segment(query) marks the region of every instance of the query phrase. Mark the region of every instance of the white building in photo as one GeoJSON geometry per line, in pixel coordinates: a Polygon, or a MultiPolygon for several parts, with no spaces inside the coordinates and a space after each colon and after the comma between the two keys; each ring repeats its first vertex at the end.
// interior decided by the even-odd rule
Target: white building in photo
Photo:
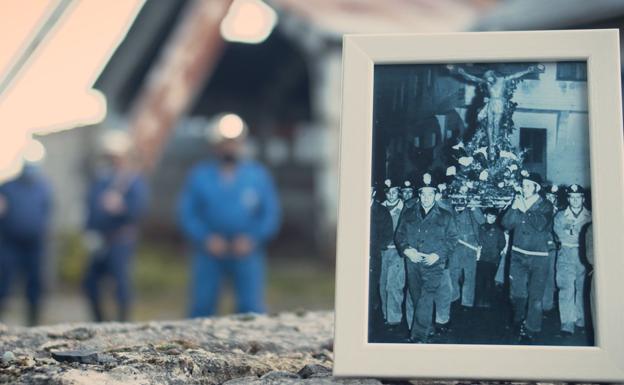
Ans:
{"type": "MultiPolygon", "coordinates": [[[[521,149],[529,149],[524,162],[526,168],[538,172],[548,181],[555,184],[578,184],[590,187],[589,126],[588,113],[586,63],[581,62],[561,62],[557,63],[544,63],[545,71],[537,76],[529,76],[519,82],[512,99],[517,105],[513,118],[515,129],[511,137],[511,143],[521,149]]],[[[475,86],[467,83],[465,95],[466,106],[457,109],[461,116],[465,116],[466,111],[474,96],[475,86]]]]}

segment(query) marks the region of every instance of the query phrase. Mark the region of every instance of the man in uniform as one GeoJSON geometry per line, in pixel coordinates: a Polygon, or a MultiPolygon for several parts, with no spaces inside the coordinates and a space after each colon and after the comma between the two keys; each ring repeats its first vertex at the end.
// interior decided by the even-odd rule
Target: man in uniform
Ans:
{"type": "Polygon", "coordinates": [[[432,325],[434,298],[440,285],[445,265],[457,241],[457,232],[451,214],[437,205],[435,198],[437,190],[431,179],[431,175],[427,173],[423,176],[422,185],[419,189],[419,204],[405,209],[395,235],[395,241],[399,251],[405,258],[408,290],[414,305],[414,314],[409,338],[411,342],[426,343],[429,337],[432,325]]]}
{"type": "Polygon", "coordinates": [[[401,198],[405,204],[406,203],[414,198],[414,189],[412,184],[409,180],[405,180],[401,189],[401,198]]]}
{"type": "Polygon", "coordinates": [[[147,185],[133,158],[131,137],[124,131],[116,130],[107,132],[103,137],[103,150],[108,161],[108,165],[104,170],[100,170],[91,184],[87,199],[88,216],[86,226],[86,241],[91,253],[91,259],[88,265],[83,283],[90,305],[94,320],[98,322],[104,320],[100,291],[101,281],[107,276],[111,276],[115,284],[116,290],[117,314],[115,318],[119,321],[128,321],[132,294],[131,273],[132,261],[138,239],[139,223],[146,209],[148,192],[147,185]]]}
{"type": "Polygon", "coordinates": [[[377,191],[377,187],[373,186],[371,195],[370,218],[370,235],[369,256],[370,260],[369,267],[369,307],[370,311],[369,320],[369,332],[374,324],[377,324],[377,320],[381,320],[383,315],[381,311],[380,293],[379,289],[381,269],[381,252],[386,249],[389,244],[393,243],[393,237],[394,233],[393,228],[392,219],[388,210],[375,199],[377,191]]]}
{"type": "Polygon", "coordinates": [[[520,339],[527,342],[531,341],[541,329],[543,308],[542,304],[548,271],[548,243],[551,238],[550,229],[552,228],[553,212],[552,204],[538,195],[541,185],[541,176],[536,173],[530,173],[523,169],[522,174],[522,194],[515,197],[511,206],[502,217],[502,225],[513,233],[513,240],[509,271],[510,287],[510,293],[514,316],[514,325],[520,339]]]}
{"type": "Polygon", "coordinates": [[[585,327],[584,291],[586,269],[581,260],[580,249],[580,235],[585,225],[591,221],[591,212],[584,207],[584,191],[581,186],[574,184],[567,188],[568,205],[565,210],[561,211],[555,216],[554,229],[561,243],[561,249],[558,256],[556,266],[556,280],[559,291],[559,308],[561,324],[561,332],[565,334],[574,334],[575,326],[581,329],[585,327]]]}
{"type": "Polygon", "coordinates": [[[477,261],[480,254],[479,228],[485,221],[482,211],[477,207],[469,208],[457,205],[454,209],[454,218],[456,222],[458,234],[458,242],[449,261],[453,293],[451,299],[453,302],[459,299],[461,294],[461,305],[465,307],[472,307],[474,304],[476,277],[477,261]]]}
{"type": "Polygon", "coordinates": [[[0,186],[0,312],[2,311],[3,303],[9,291],[11,282],[18,276],[23,275],[26,283],[26,295],[28,303],[27,322],[31,327],[39,323],[42,286],[41,272],[43,265],[52,207],[52,192],[51,187],[46,179],[35,165],[27,162],[22,172],[17,178],[0,186]]]}
{"type": "Polygon", "coordinates": [[[265,247],[279,229],[281,213],[277,192],[272,178],[267,169],[260,163],[245,157],[246,129],[241,119],[234,115],[224,115],[215,130],[211,131],[215,150],[215,159],[201,162],[192,169],[182,190],[178,208],[181,227],[192,247],[191,317],[203,317],[216,315],[223,280],[232,278],[237,304],[236,311],[240,313],[265,313],[266,309],[264,294],[266,277],[265,247]]]}
{"type": "MultiPolygon", "coordinates": [[[[391,327],[397,326],[401,323],[403,313],[402,308],[404,299],[405,277],[405,269],[403,260],[398,252],[393,239],[392,238],[381,253],[382,259],[380,281],[380,292],[383,316],[386,323],[391,327]]],[[[393,236],[396,229],[404,206],[403,202],[400,198],[400,188],[389,179],[384,182],[385,188],[384,188],[386,199],[382,204],[390,213],[392,220],[393,236]]]]}

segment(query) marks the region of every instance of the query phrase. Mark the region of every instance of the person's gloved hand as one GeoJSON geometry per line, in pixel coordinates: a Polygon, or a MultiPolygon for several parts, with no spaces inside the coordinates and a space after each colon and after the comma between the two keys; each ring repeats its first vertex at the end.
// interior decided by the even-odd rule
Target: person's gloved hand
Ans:
{"type": "Polygon", "coordinates": [[[435,253],[430,253],[432,254],[428,254],[423,257],[423,260],[426,266],[430,266],[434,264],[440,259],[439,255],[435,253]]]}
{"type": "Polygon", "coordinates": [[[411,262],[416,263],[422,262],[422,253],[418,252],[415,248],[409,247],[403,252],[406,257],[410,259],[411,262]]]}

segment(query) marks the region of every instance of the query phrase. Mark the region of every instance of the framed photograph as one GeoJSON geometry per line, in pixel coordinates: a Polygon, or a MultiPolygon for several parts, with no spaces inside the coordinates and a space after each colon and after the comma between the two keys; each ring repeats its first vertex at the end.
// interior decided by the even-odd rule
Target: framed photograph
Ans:
{"type": "Polygon", "coordinates": [[[620,48],[617,30],[557,31],[400,35],[347,35],[343,43],[343,91],[334,374],[340,376],[364,376],[414,378],[624,381],[624,236],[624,196],[620,48]]]}

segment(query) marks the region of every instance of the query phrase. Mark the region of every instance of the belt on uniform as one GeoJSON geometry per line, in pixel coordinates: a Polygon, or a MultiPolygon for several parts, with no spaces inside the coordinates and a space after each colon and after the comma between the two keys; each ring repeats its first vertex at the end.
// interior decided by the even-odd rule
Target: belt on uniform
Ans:
{"type": "Polygon", "coordinates": [[[392,244],[390,245],[389,246],[388,244],[387,249],[396,249],[396,245],[392,244]]]}
{"type": "Polygon", "coordinates": [[[459,243],[475,251],[476,251],[480,248],[478,247],[473,245],[467,242],[460,239],[459,238],[458,243],[459,243]]]}
{"type": "Polygon", "coordinates": [[[512,250],[526,255],[537,256],[549,256],[549,254],[548,252],[538,251],[532,251],[526,250],[516,246],[512,246],[512,250]]]}
{"type": "Polygon", "coordinates": [[[460,239],[457,242],[465,246],[474,251],[475,251],[477,261],[480,260],[481,252],[481,247],[479,246],[475,246],[471,244],[460,239]]]}
{"type": "Polygon", "coordinates": [[[579,246],[579,244],[577,243],[569,243],[561,242],[561,246],[571,248],[578,248],[579,246]]]}

